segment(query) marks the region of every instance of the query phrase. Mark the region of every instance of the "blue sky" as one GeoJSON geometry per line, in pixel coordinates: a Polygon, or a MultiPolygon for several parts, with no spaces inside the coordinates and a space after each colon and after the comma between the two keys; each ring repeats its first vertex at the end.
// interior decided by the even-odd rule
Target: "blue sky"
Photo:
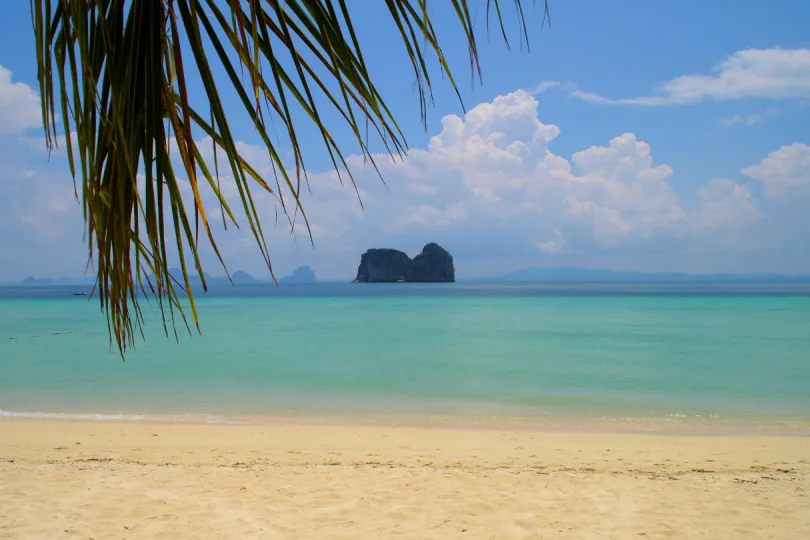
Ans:
{"type": "MultiPolygon", "coordinates": [[[[489,44],[481,32],[483,83],[472,85],[463,41],[452,24],[447,6],[435,3],[437,27],[461,88],[467,116],[445,80],[436,75],[435,106],[428,111],[427,132],[421,125],[412,71],[378,4],[355,0],[357,25],[372,73],[405,133],[412,151],[404,161],[384,166],[387,189],[356,160],[355,171],[366,208],[361,212],[353,190],[339,188],[314,132],[304,132],[312,192],[304,200],[313,223],[314,250],[306,236],[279,225],[268,238],[275,267],[280,274],[309,263],[321,278],[351,278],[361,252],[370,247],[394,247],[414,253],[428,241],[437,241],[454,253],[459,276],[492,275],[527,266],[572,266],[701,272],[756,271],[810,273],[810,93],[810,35],[802,23],[810,19],[810,3],[805,1],[615,2],[550,0],[552,26],[541,30],[542,10],[527,8],[531,52],[519,49],[514,31],[513,50],[508,52],[494,31],[489,44]]],[[[82,275],[87,262],[80,206],[73,200],[72,184],[64,157],[43,152],[28,2],[6,2],[0,24],[0,281],[13,281],[28,276],[82,275]]],[[[217,234],[230,268],[267,275],[249,236],[231,230],[217,234]]],[[[258,168],[268,171],[266,155],[245,120],[234,112],[235,132],[258,168]]],[[[483,1],[473,3],[479,28],[484,28],[483,1]]],[[[207,272],[222,274],[210,252],[206,254],[207,272]]],[[[273,201],[263,199],[263,212],[274,222],[273,201]]]]}

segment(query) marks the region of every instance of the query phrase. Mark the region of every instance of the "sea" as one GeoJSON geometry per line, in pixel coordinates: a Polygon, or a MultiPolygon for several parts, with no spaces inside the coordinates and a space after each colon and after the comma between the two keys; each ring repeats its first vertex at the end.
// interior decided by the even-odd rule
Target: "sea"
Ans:
{"type": "Polygon", "coordinates": [[[635,431],[760,432],[810,436],[810,284],[678,283],[533,283],[374,284],[322,283],[280,286],[264,284],[214,285],[207,294],[197,293],[201,333],[178,324],[177,335],[165,331],[156,305],[144,302],[144,333],[123,358],[112,344],[97,297],[76,295],[91,290],[83,286],[0,286],[0,420],[20,418],[145,420],[244,423],[286,420],[407,424],[613,429],[635,431]]]}

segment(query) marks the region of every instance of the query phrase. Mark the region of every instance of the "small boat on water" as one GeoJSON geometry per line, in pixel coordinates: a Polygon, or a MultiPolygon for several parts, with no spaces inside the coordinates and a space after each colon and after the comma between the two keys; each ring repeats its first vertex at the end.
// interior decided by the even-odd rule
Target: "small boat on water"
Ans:
{"type": "Polygon", "coordinates": [[[71,293],[75,296],[87,296],[87,293],[85,292],[73,292],[75,293],[71,293]]]}

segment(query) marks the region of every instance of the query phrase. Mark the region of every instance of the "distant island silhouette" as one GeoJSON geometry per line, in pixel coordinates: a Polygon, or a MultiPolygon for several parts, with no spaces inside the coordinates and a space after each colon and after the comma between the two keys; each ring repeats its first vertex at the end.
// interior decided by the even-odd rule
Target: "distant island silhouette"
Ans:
{"type": "Polygon", "coordinates": [[[600,282],[637,283],[652,282],[656,283],[671,282],[716,282],[763,283],[774,282],[797,283],[810,282],[810,275],[798,275],[767,273],[729,273],[695,274],[675,272],[658,272],[624,271],[605,269],[591,269],[572,267],[533,267],[515,271],[496,277],[480,278],[472,279],[476,281],[501,282],[600,282]]]}
{"type": "Polygon", "coordinates": [[[354,283],[434,282],[455,282],[455,272],[453,258],[448,251],[435,243],[426,244],[421,252],[412,259],[405,253],[394,249],[369,249],[361,257],[354,283]]]}
{"type": "Polygon", "coordinates": [[[279,284],[291,284],[312,283],[316,281],[316,277],[314,271],[308,266],[304,265],[297,268],[289,275],[279,279],[279,284]]]}

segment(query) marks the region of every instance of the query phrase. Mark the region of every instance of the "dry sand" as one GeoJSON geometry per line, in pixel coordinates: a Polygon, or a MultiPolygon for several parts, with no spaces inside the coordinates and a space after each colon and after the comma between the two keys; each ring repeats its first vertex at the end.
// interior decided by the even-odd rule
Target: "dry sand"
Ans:
{"type": "Polygon", "coordinates": [[[712,437],[341,426],[247,426],[85,422],[0,421],[0,538],[164,538],[504,538],[810,538],[810,439],[797,437],[712,437]]]}

